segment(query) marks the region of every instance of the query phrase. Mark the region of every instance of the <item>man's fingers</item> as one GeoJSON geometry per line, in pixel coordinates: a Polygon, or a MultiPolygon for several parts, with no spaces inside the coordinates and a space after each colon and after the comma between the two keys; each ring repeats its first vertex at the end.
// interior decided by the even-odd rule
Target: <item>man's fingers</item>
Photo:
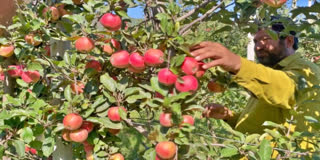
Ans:
{"type": "Polygon", "coordinates": [[[206,42],[202,42],[194,45],[189,48],[191,52],[192,51],[196,50],[202,48],[203,48],[209,45],[211,42],[205,41],[206,42]]]}
{"type": "Polygon", "coordinates": [[[209,63],[205,63],[202,67],[203,69],[207,69],[212,67],[219,66],[221,63],[222,65],[222,60],[220,59],[216,59],[218,60],[213,60],[210,62],[209,63]]]}

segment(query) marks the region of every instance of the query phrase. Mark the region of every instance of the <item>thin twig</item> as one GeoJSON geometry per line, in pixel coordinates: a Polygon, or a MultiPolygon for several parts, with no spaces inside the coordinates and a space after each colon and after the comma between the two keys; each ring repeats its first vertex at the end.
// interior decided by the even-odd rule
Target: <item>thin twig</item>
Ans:
{"type": "Polygon", "coordinates": [[[209,16],[209,14],[216,10],[218,8],[223,4],[224,4],[224,1],[221,2],[221,3],[215,6],[214,6],[204,14],[190,23],[183,27],[179,32],[180,35],[184,35],[185,32],[189,29],[195,24],[198,22],[199,22],[205,18],[209,16]]]}
{"type": "Polygon", "coordinates": [[[177,19],[178,22],[181,21],[190,16],[194,13],[199,9],[203,7],[209,3],[210,2],[214,0],[205,0],[205,1],[201,3],[201,4],[197,6],[193,9],[188,12],[184,15],[178,18],[177,19]]]}

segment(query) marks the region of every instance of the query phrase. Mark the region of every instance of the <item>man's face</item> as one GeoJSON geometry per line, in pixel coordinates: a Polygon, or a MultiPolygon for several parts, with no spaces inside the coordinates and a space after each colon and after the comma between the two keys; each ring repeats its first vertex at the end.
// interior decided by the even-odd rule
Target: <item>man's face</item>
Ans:
{"type": "Polygon", "coordinates": [[[277,40],[273,40],[268,34],[265,30],[261,30],[257,32],[254,38],[255,47],[254,47],[257,59],[261,64],[272,67],[273,66],[282,60],[285,56],[286,49],[284,43],[284,41],[279,39],[277,40]]]}

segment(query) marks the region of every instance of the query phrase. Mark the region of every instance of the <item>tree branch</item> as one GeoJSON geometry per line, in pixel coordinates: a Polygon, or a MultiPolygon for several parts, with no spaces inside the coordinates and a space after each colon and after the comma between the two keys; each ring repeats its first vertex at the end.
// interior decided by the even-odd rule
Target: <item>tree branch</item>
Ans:
{"type": "Polygon", "coordinates": [[[178,18],[177,19],[178,22],[181,21],[190,16],[194,13],[197,11],[195,10],[199,10],[198,9],[203,7],[209,3],[210,2],[214,0],[206,0],[200,4],[201,5],[197,6],[193,9],[189,11],[189,12],[182,16],[178,18]]]}
{"type": "Polygon", "coordinates": [[[221,3],[213,7],[200,17],[196,19],[182,28],[179,32],[180,35],[184,35],[186,31],[192,27],[192,26],[198,22],[199,22],[205,18],[209,16],[210,12],[211,13],[221,6],[224,2],[223,0],[221,3]]]}

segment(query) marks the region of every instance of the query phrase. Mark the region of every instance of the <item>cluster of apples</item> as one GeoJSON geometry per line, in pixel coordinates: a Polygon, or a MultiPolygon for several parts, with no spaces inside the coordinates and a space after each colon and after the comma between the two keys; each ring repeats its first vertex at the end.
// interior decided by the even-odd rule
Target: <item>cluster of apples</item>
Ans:
{"type": "Polygon", "coordinates": [[[203,62],[199,62],[197,61],[192,57],[186,57],[183,62],[181,66],[181,71],[186,75],[179,78],[181,79],[178,79],[178,75],[174,74],[169,68],[162,68],[158,73],[158,79],[161,84],[168,86],[175,85],[175,88],[180,92],[195,92],[198,88],[198,82],[197,78],[198,78],[202,77],[206,70],[202,69],[203,62]]]}
{"type": "Polygon", "coordinates": [[[65,141],[71,141],[81,143],[85,142],[87,138],[89,133],[93,130],[94,126],[95,125],[91,122],[87,121],[83,121],[83,119],[79,114],[75,113],[70,113],[65,116],[63,120],[64,129],[62,132],[62,136],[65,141]]]}
{"type": "MultiPolygon", "coordinates": [[[[20,78],[20,76],[22,80],[27,83],[35,83],[39,81],[40,79],[40,73],[38,71],[34,70],[24,71],[24,68],[26,68],[22,65],[9,65],[8,67],[8,71],[7,71],[10,76],[16,78],[20,78]]],[[[0,80],[3,81],[4,79],[4,73],[1,69],[0,74],[0,80]]]]}

